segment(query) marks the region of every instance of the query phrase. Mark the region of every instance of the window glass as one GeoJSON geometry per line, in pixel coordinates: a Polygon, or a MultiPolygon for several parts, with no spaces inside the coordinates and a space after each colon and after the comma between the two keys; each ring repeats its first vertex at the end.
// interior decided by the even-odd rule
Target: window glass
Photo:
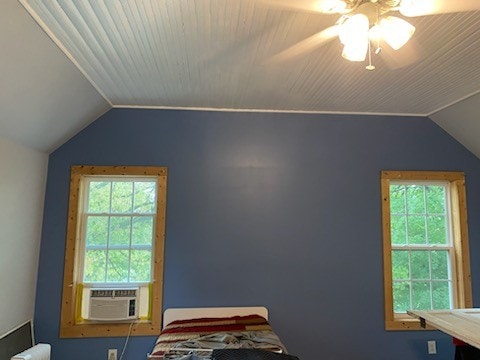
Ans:
{"type": "Polygon", "coordinates": [[[153,238],[153,220],[155,216],[156,192],[156,182],[151,180],[138,178],[127,181],[116,178],[97,180],[93,177],[88,180],[87,192],[88,202],[86,208],[85,257],[83,282],[88,283],[134,283],[151,281],[153,238]]]}
{"type": "Polygon", "coordinates": [[[90,184],[88,196],[88,204],[87,211],[91,213],[106,213],[110,211],[110,202],[111,182],[97,181],[91,181],[90,184]]]}

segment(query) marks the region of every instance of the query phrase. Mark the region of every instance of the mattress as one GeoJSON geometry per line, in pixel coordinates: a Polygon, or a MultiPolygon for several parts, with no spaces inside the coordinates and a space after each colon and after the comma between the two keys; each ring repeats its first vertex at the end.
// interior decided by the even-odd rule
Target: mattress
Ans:
{"type": "MultiPolygon", "coordinates": [[[[243,359],[285,359],[287,351],[285,347],[266,319],[258,314],[243,316],[200,318],[173,321],[165,327],[156,341],[151,355],[151,359],[180,359],[184,360],[209,359],[230,359],[234,360],[236,355],[243,359]],[[238,352],[229,350],[242,350],[238,352]]],[[[299,358],[289,356],[290,360],[299,358]]]]}

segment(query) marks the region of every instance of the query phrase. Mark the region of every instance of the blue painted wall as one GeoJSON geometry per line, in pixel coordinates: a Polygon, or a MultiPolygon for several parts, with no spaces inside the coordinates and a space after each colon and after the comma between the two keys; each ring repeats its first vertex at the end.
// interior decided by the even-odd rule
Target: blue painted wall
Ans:
{"type": "MultiPolygon", "coordinates": [[[[450,338],[438,332],[388,332],[384,331],[380,180],[380,170],[453,170],[466,172],[474,296],[478,307],[480,257],[480,224],[476,221],[480,216],[480,161],[427,118],[257,113],[237,113],[116,109],[107,113],[56,151],[50,155],[35,316],[37,340],[53,344],[53,359],[105,359],[109,348],[123,348],[124,338],[82,339],[58,339],[68,199],[70,165],[160,165],[169,167],[164,293],[164,307],[231,306],[264,305],[268,307],[272,324],[291,352],[303,360],[386,359],[453,359],[453,349],[450,338]],[[437,340],[438,355],[427,355],[427,340],[437,340]]],[[[136,337],[129,340],[126,352],[128,360],[143,359],[154,343],[155,337],[136,337]]]]}

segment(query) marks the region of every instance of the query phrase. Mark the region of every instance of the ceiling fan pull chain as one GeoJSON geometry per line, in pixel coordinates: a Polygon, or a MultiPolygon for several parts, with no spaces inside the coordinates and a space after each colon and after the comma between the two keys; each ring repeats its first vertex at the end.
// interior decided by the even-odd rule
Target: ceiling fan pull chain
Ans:
{"type": "MultiPolygon", "coordinates": [[[[379,36],[376,36],[375,40],[376,42],[376,46],[375,53],[376,55],[380,54],[381,50],[382,50],[380,46],[380,40],[379,36]]],[[[378,28],[379,23],[380,19],[380,10],[378,6],[377,9],[377,18],[375,24],[376,27],[378,28]]]]}
{"type": "Polygon", "coordinates": [[[370,71],[371,71],[375,70],[375,66],[372,64],[371,51],[371,41],[369,41],[368,44],[368,55],[369,63],[365,68],[370,71]]]}

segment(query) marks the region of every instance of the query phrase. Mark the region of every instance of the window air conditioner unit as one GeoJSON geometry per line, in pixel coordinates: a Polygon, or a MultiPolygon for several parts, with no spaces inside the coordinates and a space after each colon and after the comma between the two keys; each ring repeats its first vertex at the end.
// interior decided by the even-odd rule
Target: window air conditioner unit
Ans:
{"type": "Polygon", "coordinates": [[[107,321],[118,321],[136,319],[138,318],[138,302],[139,288],[90,288],[90,294],[88,320],[107,321]]]}

